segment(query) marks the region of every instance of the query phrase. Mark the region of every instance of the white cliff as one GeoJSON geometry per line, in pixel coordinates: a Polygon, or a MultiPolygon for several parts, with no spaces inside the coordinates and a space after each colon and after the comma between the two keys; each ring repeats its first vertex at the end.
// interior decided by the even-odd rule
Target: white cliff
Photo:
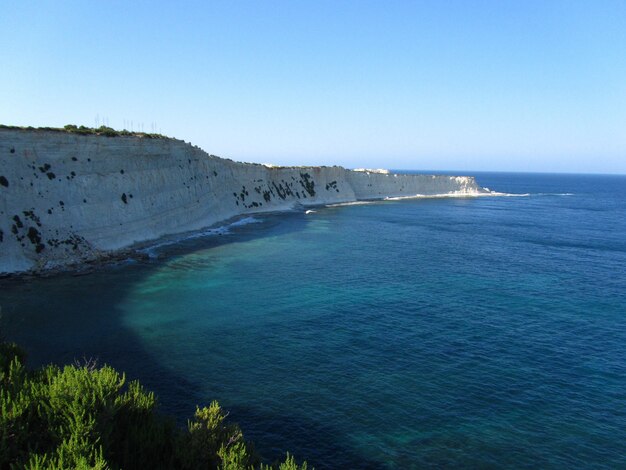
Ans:
{"type": "Polygon", "coordinates": [[[365,171],[357,172],[338,167],[279,167],[241,163],[209,155],[197,147],[175,139],[126,136],[109,137],[37,130],[0,129],[0,273],[40,272],[47,269],[70,266],[97,259],[133,245],[158,239],[163,236],[204,228],[238,215],[360,200],[400,196],[446,194],[474,194],[484,192],[471,177],[404,175],[365,171]]]}

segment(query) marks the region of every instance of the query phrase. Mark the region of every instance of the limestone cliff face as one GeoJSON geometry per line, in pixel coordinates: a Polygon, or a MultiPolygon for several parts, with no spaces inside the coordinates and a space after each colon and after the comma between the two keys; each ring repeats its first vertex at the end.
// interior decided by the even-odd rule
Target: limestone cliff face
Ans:
{"type": "Polygon", "coordinates": [[[84,136],[60,132],[0,129],[0,273],[34,272],[81,263],[133,245],[169,235],[207,227],[238,215],[306,206],[418,194],[470,193],[482,191],[471,177],[380,174],[347,170],[341,167],[271,167],[236,162],[209,155],[197,147],[175,139],[153,139],[130,136],[122,137],[84,136]]]}

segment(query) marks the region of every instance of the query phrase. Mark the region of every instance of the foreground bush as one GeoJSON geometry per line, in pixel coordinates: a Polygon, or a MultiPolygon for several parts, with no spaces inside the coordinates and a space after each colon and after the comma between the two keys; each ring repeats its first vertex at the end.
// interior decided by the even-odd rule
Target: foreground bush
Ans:
{"type": "Polygon", "coordinates": [[[13,344],[0,342],[0,468],[55,469],[203,469],[245,470],[254,469],[306,470],[306,463],[299,467],[288,454],[285,462],[271,467],[261,464],[237,425],[226,422],[226,415],[217,402],[196,410],[194,420],[189,422],[186,430],[178,429],[173,421],[156,413],[156,398],[135,380],[127,384],[124,375],[107,366],[97,367],[92,363],[61,368],[51,365],[36,371],[27,370],[24,366],[24,354],[13,344]]]}

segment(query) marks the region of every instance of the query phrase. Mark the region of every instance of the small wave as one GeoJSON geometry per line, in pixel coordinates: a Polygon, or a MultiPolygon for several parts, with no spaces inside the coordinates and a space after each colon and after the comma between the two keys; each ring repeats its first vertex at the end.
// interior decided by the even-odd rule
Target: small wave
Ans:
{"type": "Polygon", "coordinates": [[[477,194],[477,196],[487,196],[510,197],[525,197],[546,196],[573,196],[575,193],[503,193],[495,191],[491,191],[487,194],[477,194]]]}
{"type": "Polygon", "coordinates": [[[225,227],[229,228],[241,226],[246,225],[253,223],[259,223],[263,221],[254,217],[245,217],[229,224],[225,227]]]}
{"type": "Polygon", "coordinates": [[[317,212],[314,210],[307,210],[306,209],[305,214],[312,214],[317,212]]]}
{"type": "Polygon", "coordinates": [[[227,235],[231,233],[229,229],[255,223],[259,223],[263,221],[254,217],[246,217],[226,225],[187,234],[183,236],[168,239],[141,249],[137,250],[137,252],[147,255],[149,259],[154,259],[158,258],[158,251],[165,247],[175,245],[185,241],[217,235],[227,235]]]}
{"type": "Polygon", "coordinates": [[[348,206],[357,205],[374,204],[378,202],[379,201],[366,200],[368,201],[356,201],[346,202],[340,203],[328,204],[324,207],[337,207],[348,206]]]}
{"type": "Polygon", "coordinates": [[[495,191],[491,191],[491,192],[484,194],[480,194],[477,196],[488,196],[507,197],[528,197],[532,195],[529,193],[504,193],[495,191]]]}

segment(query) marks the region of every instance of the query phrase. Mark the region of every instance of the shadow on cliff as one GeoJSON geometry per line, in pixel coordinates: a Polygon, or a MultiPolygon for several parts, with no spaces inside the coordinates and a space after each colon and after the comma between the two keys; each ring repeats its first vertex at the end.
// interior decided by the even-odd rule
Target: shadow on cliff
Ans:
{"type": "MultiPolygon", "coordinates": [[[[108,265],[84,275],[64,274],[48,278],[0,280],[0,338],[16,342],[27,351],[29,366],[36,367],[49,363],[64,364],[79,363],[94,358],[101,364],[108,364],[126,373],[128,379],[138,379],[149,389],[158,395],[162,411],[175,416],[180,425],[185,425],[197,405],[208,404],[212,397],[206,397],[199,382],[162,363],[144,347],[142,340],[125,322],[125,301],[131,289],[162,267],[164,262],[209,248],[303,229],[307,222],[304,216],[298,214],[262,217],[270,221],[258,230],[254,227],[236,229],[232,235],[195,238],[168,246],[160,252],[158,259],[126,265],[108,265]],[[289,223],[280,223],[283,217],[289,217],[289,223]]],[[[247,438],[254,441],[261,456],[269,461],[283,457],[286,451],[290,451],[300,460],[306,459],[317,468],[380,468],[384,464],[366,461],[346,445],[346,437],[332,427],[319,424],[294,410],[285,409],[280,415],[266,415],[252,406],[228,407],[233,421],[240,423],[247,438]]]]}

